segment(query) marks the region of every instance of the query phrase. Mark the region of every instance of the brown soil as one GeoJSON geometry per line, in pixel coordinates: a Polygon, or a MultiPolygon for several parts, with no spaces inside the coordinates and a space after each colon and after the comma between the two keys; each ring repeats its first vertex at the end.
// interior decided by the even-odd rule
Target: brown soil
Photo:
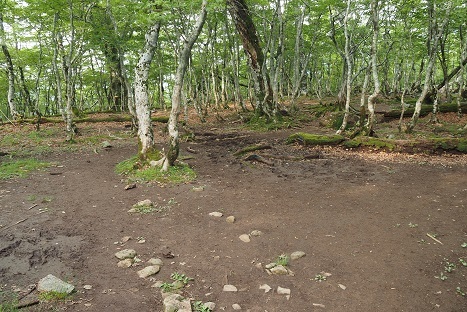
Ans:
{"type": "MultiPolygon", "coordinates": [[[[75,285],[77,292],[66,302],[35,305],[30,311],[64,310],[69,311],[162,311],[161,290],[151,287],[156,279],[168,282],[173,271],[193,278],[182,294],[195,300],[216,302],[216,311],[233,311],[232,304],[237,303],[247,311],[467,311],[467,299],[455,290],[467,291],[467,269],[458,259],[467,259],[467,248],[460,247],[467,239],[467,157],[463,155],[428,156],[346,151],[340,148],[311,148],[284,144],[291,130],[261,133],[224,128],[195,127],[195,140],[182,144],[182,155],[193,157],[185,161],[196,170],[198,176],[195,182],[179,185],[139,184],[135,189],[124,190],[126,182],[114,172],[114,165],[136,153],[136,139],[113,140],[113,148],[85,149],[71,153],[53,153],[46,158],[55,162],[55,166],[25,178],[0,182],[0,286],[3,293],[24,288],[50,273],[75,285]],[[143,265],[126,269],[118,268],[114,253],[123,248],[134,248],[143,262],[153,257],[161,257],[165,264],[154,279],[140,279],[136,273],[143,265]],[[256,265],[274,262],[280,254],[289,254],[295,251],[305,251],[306,256],[287,265],[295,276],[270,276],[256,265]],[[258,143],[267,144],[273,148],[254,152],[268,160],[269,164],[245,160],[245,156],[235,157],[233,153],[243,147],[258,143]],[[158,213],[132,214],[127,212],[133,204],[145,198],[170,208],[158,213]],[[244,244],[238,237],[259,229],[263,234],[244,244]],[[222,291],[224,284],[233,284],[240,290],[234,294],[222,291]],[[276,293],[278,286],[291,289],[290,299],[276,293]],[[453,272],[445,274],[446,261],[457,264],[453,272]],[[324,272],[332,274],[324,281],[316,281],[315,277],[324,272]],[[274,289],[267,293],[258,288],[266,283],[274,289]],[[223,218],[210,217],[209,212],[222,211],[223,218]],[[235,224],[226,223],[225,216],[236,216],[235,224]],[[133,237],[127,243],[120,243],[123,236],[133,237]],[[137,237],[144,237],[146,243],[138,244],[137,237]],[[438,278],[441,272],[449,278],[444,281],[438,278]],[[204,191],[194,191],[194,187],[204,186],[204,191]],[[442,245],[426,235],[433,234],[442,245]],[[93,285],[91,290],[82,289],[86,284],[93,285]],[[175,258],[163,258],[170,251],[175,258]]],[[[311,127],[299,131],[323,132],[311,127]]],[[[123,124],[112,125],[123,128],[123,124]]]]}

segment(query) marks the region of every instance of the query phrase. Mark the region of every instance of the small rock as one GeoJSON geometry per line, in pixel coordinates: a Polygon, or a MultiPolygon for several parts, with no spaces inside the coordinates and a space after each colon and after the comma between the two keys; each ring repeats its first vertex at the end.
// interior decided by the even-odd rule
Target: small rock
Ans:
{"type": "Polygon", "coordinates": [[[75,287],[72,285],[63,281],[56,277],[50,274],[38,281],[37,290],[40,292],[46,292],[53,291],[59,293],[69,294],[73,292],[75,287]]]}
{"type": "Polygon", "coordinates": [[[147,199],[140,201],[135,204],[134,207],[137,206],[153,206],[153,202],[151,200],[147,199]]]}
{"type": "Polygon", "coordinates": [[[124,190],[128,190],[136,188],[137,184],[136,186],[136,183],[132,183],[134,184],[129,184],[125,186],[124,190]]]}
{"type": "Polygon", "coordinates": [[[198,192],[204,191],[205,187],[203,186],[195,187],[195,185],[192,189],[193,191],[198,192]]]}
{"type": "Polygon", "coordinates": [[[259,289],[266,291],[264,292],[267,293],[272,289],[269,285],[265,284],[264,284],[260,286],[259,285],[259,289]]]}
{"type": "Polygon", "coordinates": [[[230,216],[226,218],[226,222],[231,223],[231,224],[235,222],[235,217],[234,216],[230,216]]]}
{"type": "Polygon", "coordinates": [[[223,290],[225,292],[235,292],[239,291],[236,289],[238,288],[233,285],[224,285],[223,290]]]}
{"type": "Polygon", "coordinates": [[[133,259],[136,255],[137,254],[135,250],[131,249],[125,249],[120,251],[119,250],[116,254],[115,252],[115,257],[116,257],[121,260],[129,258],[133,259]]]}
{"type": "Polygon", "coordinates": [[[110,148],[113,146],[109,143],[111,142],[105,141],[103,142],[102,143],[102,147],[105,148],[110,148]]]}
{"type": "Polygon", "coordinates": [[[256,263],[255,266],[257,269],[262,269],[262,263],[256,263]]]}
{"type": "Polygon", "coordinates": [[[239,239],[244,242],[246,243],[250,242],[250,236],[247,234],[243,234],[239,236],[239,239]]]}
{"type": "Polygon", "coordinates": [[[147,241],[145,239],[141,239],[139,240],[138,241],[139,244],[143,244],[147,241]]]}
{"type": "Polygon", "coordinates": [[[117,263],[117,266],[121,268],[127,268],[131,267],[133,263],[133,259],[127,258],[129,259],[126,259],[122,260],[117,263]]]}
{"type": "Polygon", "coordinates": [[[129,213],[134,213],[138,211],[134,208],[132,208],[127,211],[129,213]]]}
{"type": "Polygon", "coordinates": [[[232,307],[234,310],[241,310],[242,309],[240,305],[238,304],[233,304],[232,307]]]}
{"type": "Polygon", "coordinates": [[[131,236],[124,236],[121,240],[122,243],[124,243],[128,242],[131,238],[131,236]]]}
{"type": "Polygon", "coordinates": [[[93,288],[92,285],[85,285],[84,284],[83,289],[87,290],[91,290],[93,288]]]}
{"type": "Polygon", "coordinates": [[[163,266],[163,261],[161,259],[157,258],[152,258],[148,260],[147,263],[151,265],[154,265],[163,266]]]}
{"type": "Polygon", "coordinates": [[[90,307],[93,305],[90,303],[85,303],[84,306],[86,307],[90,307]]]}
{"type": "Polygon", "coordinates": [[[151,284],[151,288],[159,288],[165,283],[162,281],[156,281],[152,286],[151,284]]]}
{"type": "Polygon", "coordinates": [[[289,274],[289,272],[285,267],[281,265],[278,265],[270,269],[271,273],[275,274],[276,275],[285,275],[289,274]]]}
{"type": "Polygon", "coordinates": [[[277,294],[282,295],[290,295],[291,293],[290,289],[280,287],[279,285],[277,289],[277,294]]]}
{"type": "Polygon", "coordinates": [[[216,217],[220,218],[221,217],[224,215],[220,212],[212,212],[208,214],[210,215],[208,216],[216,217]]]}
{"type": "Polygon", "coordinates": [[[316,303],[313,303],[313,306],[323,308],[325,308],[325,305],[316,303]]]}
{"type": "Polygon", "coordinates": [[[265,268],[267,269],[271,269],[275,267],[276,266],[278,265],[275,263],[270,263],[266,265],[265,268]]]}
{"type": "Polygon", "coordinates": [[[138,276],[141,278],[145,278],[155,274],[159,272],[160,271],[160,267],[156,265],[152,265],[154,266],[149,266],[137,272],[138,276]]]}
{"type": "Polygon", "coordinates": [[[338,285],[342,290],[346,290],[346,286],[342,285],[343,284],[338,284],[338,285]]]}
{"type": "Polygon", "coordinates": [[[165,298],[163,302],[164,308],[164,312],[192,312],[191,304],[190,299],[187,299],[178,294],[171,294],[165,298]]]}
{"type": "Polygon", "coordinates": [[[301,258],[305,256],[306,254],[305,252],[301,251],[295,251],[297,252],[293,252],[290,257],[292,261],[293,260],[296,260],[301,258]]]}
{"type": "Polygon", "coordinates": [[[263,233],[259,230],[254,230],[249,234],[252,236],[257,237],[262,235],[263,233]]]}
{"type": "Polygon", "coordinates": [[[203,304],[205,305],[204,306],[211,311],[215,311],[214,310],[216,306],[217,305],[213,302],[207,302],[203,304]]]}

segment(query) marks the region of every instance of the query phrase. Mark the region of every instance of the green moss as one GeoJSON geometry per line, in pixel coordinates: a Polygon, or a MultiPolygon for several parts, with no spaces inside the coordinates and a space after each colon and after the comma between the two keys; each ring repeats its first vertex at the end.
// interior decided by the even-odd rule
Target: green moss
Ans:
{"type": "Polygon", "coordinates": [[[43,168],[49,167],[52,164],[45,162],[41,162],[37,160],[33,159],[22,159],[24,160],[11,161],[5,162],[0,164],[0,180],[10,179],[11,178],[18,177],[22,178],[27,176],[29,172],[43,168]]]}
{"type": "Polygon", "coordinates": [[[361,145],[361,141],[360,141],[356,139],[351,139],[353,140],[348,140],[343,142],[343,145],[348,148],[356,148],[360,146],[361,145]]]}
{"type": "Polygon", "coordinates": [[[467,139],[462,139],[461,141],[460,139],[457,145],[456,150],[462,153],[467,153],[467,139]]]}
{"type": "Polygon", "coordinates": [[[54,291],[45,291],[47,292],[43,292],[39,293],[38,298],[39,300],[43,302],[58,301],[64,300],[70,296],[70,295],[66,293],[62,293],[54,291]]]}
{"type": "Polygon", "coordinates": [[[288,144],[295,143],[300,143],[304,145],[327,145],[338,144],[344,140],[344,137],[340,135],[333,135],[329,136],[323,135],[319,135],[304,133],[296,133],[288,137],[287,142],[288,144]]]}

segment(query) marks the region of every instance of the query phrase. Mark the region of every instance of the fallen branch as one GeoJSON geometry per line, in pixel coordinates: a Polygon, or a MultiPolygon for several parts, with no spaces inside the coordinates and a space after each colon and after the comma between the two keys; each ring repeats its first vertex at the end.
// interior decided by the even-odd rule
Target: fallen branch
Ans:
{"type": "Polygon", "coordinates": [[[443,243],[430,234],[428,232],[426,235],[433,240],[442,245],[443,245],[443,243]]]}
{"type": "Polygon", "coordinates": [[[40,303],[40,301],[39,300],[35,300],[33,301],[24,303],[20,304],[19,304],[14,308],[19,309],[20,309],[32,306],[40,303]]]}
{"type": "Polygon", "coordinates": [[[252,154],[245,158],[246,161],[255,161],[260,162],[266,164],[270,166],[274,166],[274,162],[269,161],[264,158],[264,157],[254,154],[252,154]]]}
{"type": "Polygon", "coordinates": [[[38,204],[36,204],[32,205],[32,206],[27,209],[30,210],[38,206],[38,204]]]}
{"type": "Polygon", "coordinates": [[[271,149],[272,148],[270,145],[258,144],[260,145],[256,145],[248,146],[235,152],[233,155],[236,156],[240,156],[250,152],[267,149],[271,149]]]}

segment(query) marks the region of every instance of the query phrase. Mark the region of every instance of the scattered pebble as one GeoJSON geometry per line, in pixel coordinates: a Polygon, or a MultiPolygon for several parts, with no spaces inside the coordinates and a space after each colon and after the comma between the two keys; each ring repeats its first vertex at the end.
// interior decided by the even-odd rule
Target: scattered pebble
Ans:
{"type": "Polygon", "coordinates": [[[281,265],[278,265],[270,269],[270,272],[276,275],[288,275],[289,273],[289,272],[285,267],[281,265]]]}
{"type": "Polygon", "coordinates": [[[90,290],[94,287],[91,285],[85,285],[82,287],[86,290],[90,290]]]}
{"type": "Polygon", "coordinates": [[[163,265],[163,261],[161,259],[157,258],[152,258],[148,260],[147,263],[151,265],[156,265],[161,266],[163,265]]]}
{"type": "Polygon", "coordinates": [[[129,258],[134,258],[136,255],[137,254],[135,250],[131,249],[125,249],[120,251],[119,250],[116,254],[115,252],[115,257],[116,257],[121,260],[129,258]]]}
{"type": "Polygon", "coordinates": [[[338,284],[338,285],[342,290],[346,290],[346,286],[342,285],[343,284],[338,284]]]}
{"type": "Polygon", "coordinates": [[[259,230],[254,230],[249,234],[252,236],[257,237],[262,235],[263,233],[259,230]]]}
{"type": "Polygon", "coordinates": [[[325,308],[325,305],[316,303],[313,303],[313,306],[323,308],[325,308]]]}
{"type": "Polygon", "coordinates": [[[231,223],[231,224],[235,222],[235,217],[234,216],[230,216],[226,218],[226,222],[231,223]]]}
{"type": "Polygon", "coordinates": [[[232,307],[234,310],[241,310],[242,309],[240,305],[238,304],[233,304],[232,307]]]}
{"type": "Polygon", "coordinates": [[[269,285],[265,284],[261,285],[260,284],[259,289],[266,291],[264,292],[267,293],[272,289],[269,285]]]}
{"type": "Polygon", "coordinates": [[[267,269],[271,269],[276,266],[278,265],[275,263],[270,263],[266,265],[265,268],[267,269]]]}
{"type": "Polygon", "coordinates": [[[236,289],[238,288],[233,285],[224,285],[223,290],[225,292],[235,292],[239,291],[236,289]]]}
{"type": "Polygon", "coordinates": [[[210,214],[209,212],[209,216],[221,218],[220,217],[224,216],[223,215],[223,213],[219,212],[211,212],[210,214]]]}
{"type": "Polygon", "coordinates": [[[204,303],[204,306],[211,311],[214,311],[216,306],[217,305],[213,302],[208,302],[204,303]]]}
{"type": "Polygon", "coordinates": [[[163,284],[165,282],[161,281],[157,281],[152,285],[150,286],[153,288],[160,288],[163,284]]]}
{"type": "Polygon", "coordinates": [[[131,267],[133,263],[133,259],[127,258],[129,259],[126,259],[122,260],[117,263],[117,266],[121,268],[127,268],[131,267]]]}
{"type": "Polygon", "coordinates": [[[124,189],[127,190],[133,189],[136,188],[137,184],[136,186],[136,183],[132,183],[134,184],[130,184],[126,185],[124,189]]]}
{"type": "Polygon", "coordinates": [[[153,206],[153,202],[151,200],[147,199],[140,201],[135,204],[134,206],[153,206]]]}
{"type": "Polygon", "coordinates": [[[239,236],[239,239],[242,241],[247,243],[250,242],[250,236],[247,234],[243,234],[239,236]]]}
{"type": "Polygon", "coordinates": [[[282,295],[289,295],[291,294],[291,290],[287,288],[283,288],[279,286],[278,286],[277,290],[277,294],[282,295]]]}
{"type": "Polygon", "coordinates": [[[305,256],[306,254],[305,252],[301,251],[295,251],[297,252],[293,252],[290,257],[292,261],[293,260],[296,260],[301,258],[305,256]]]}
{"type": "Polygon", "coordinates": [[[141,278],[145,278],[155,274],[159,272],[160,271],[160,267],[156,265],[152,265],[154,266],[149,266],[137,272],[138,276],[141,278]]]}
{"type": "Polygon", "coordinates": [[[193,187],[192,190],[196,192],[199,192],[204,191],[205,187],[204,186],[201,186],[197,187],[193,187]]]}
{"type": "Polygon", "coordinates": [[[121,239],[121,243],[125,243],[129,241],[130,239],[131,241],[131,236],[125,236],[121,239]]]}

